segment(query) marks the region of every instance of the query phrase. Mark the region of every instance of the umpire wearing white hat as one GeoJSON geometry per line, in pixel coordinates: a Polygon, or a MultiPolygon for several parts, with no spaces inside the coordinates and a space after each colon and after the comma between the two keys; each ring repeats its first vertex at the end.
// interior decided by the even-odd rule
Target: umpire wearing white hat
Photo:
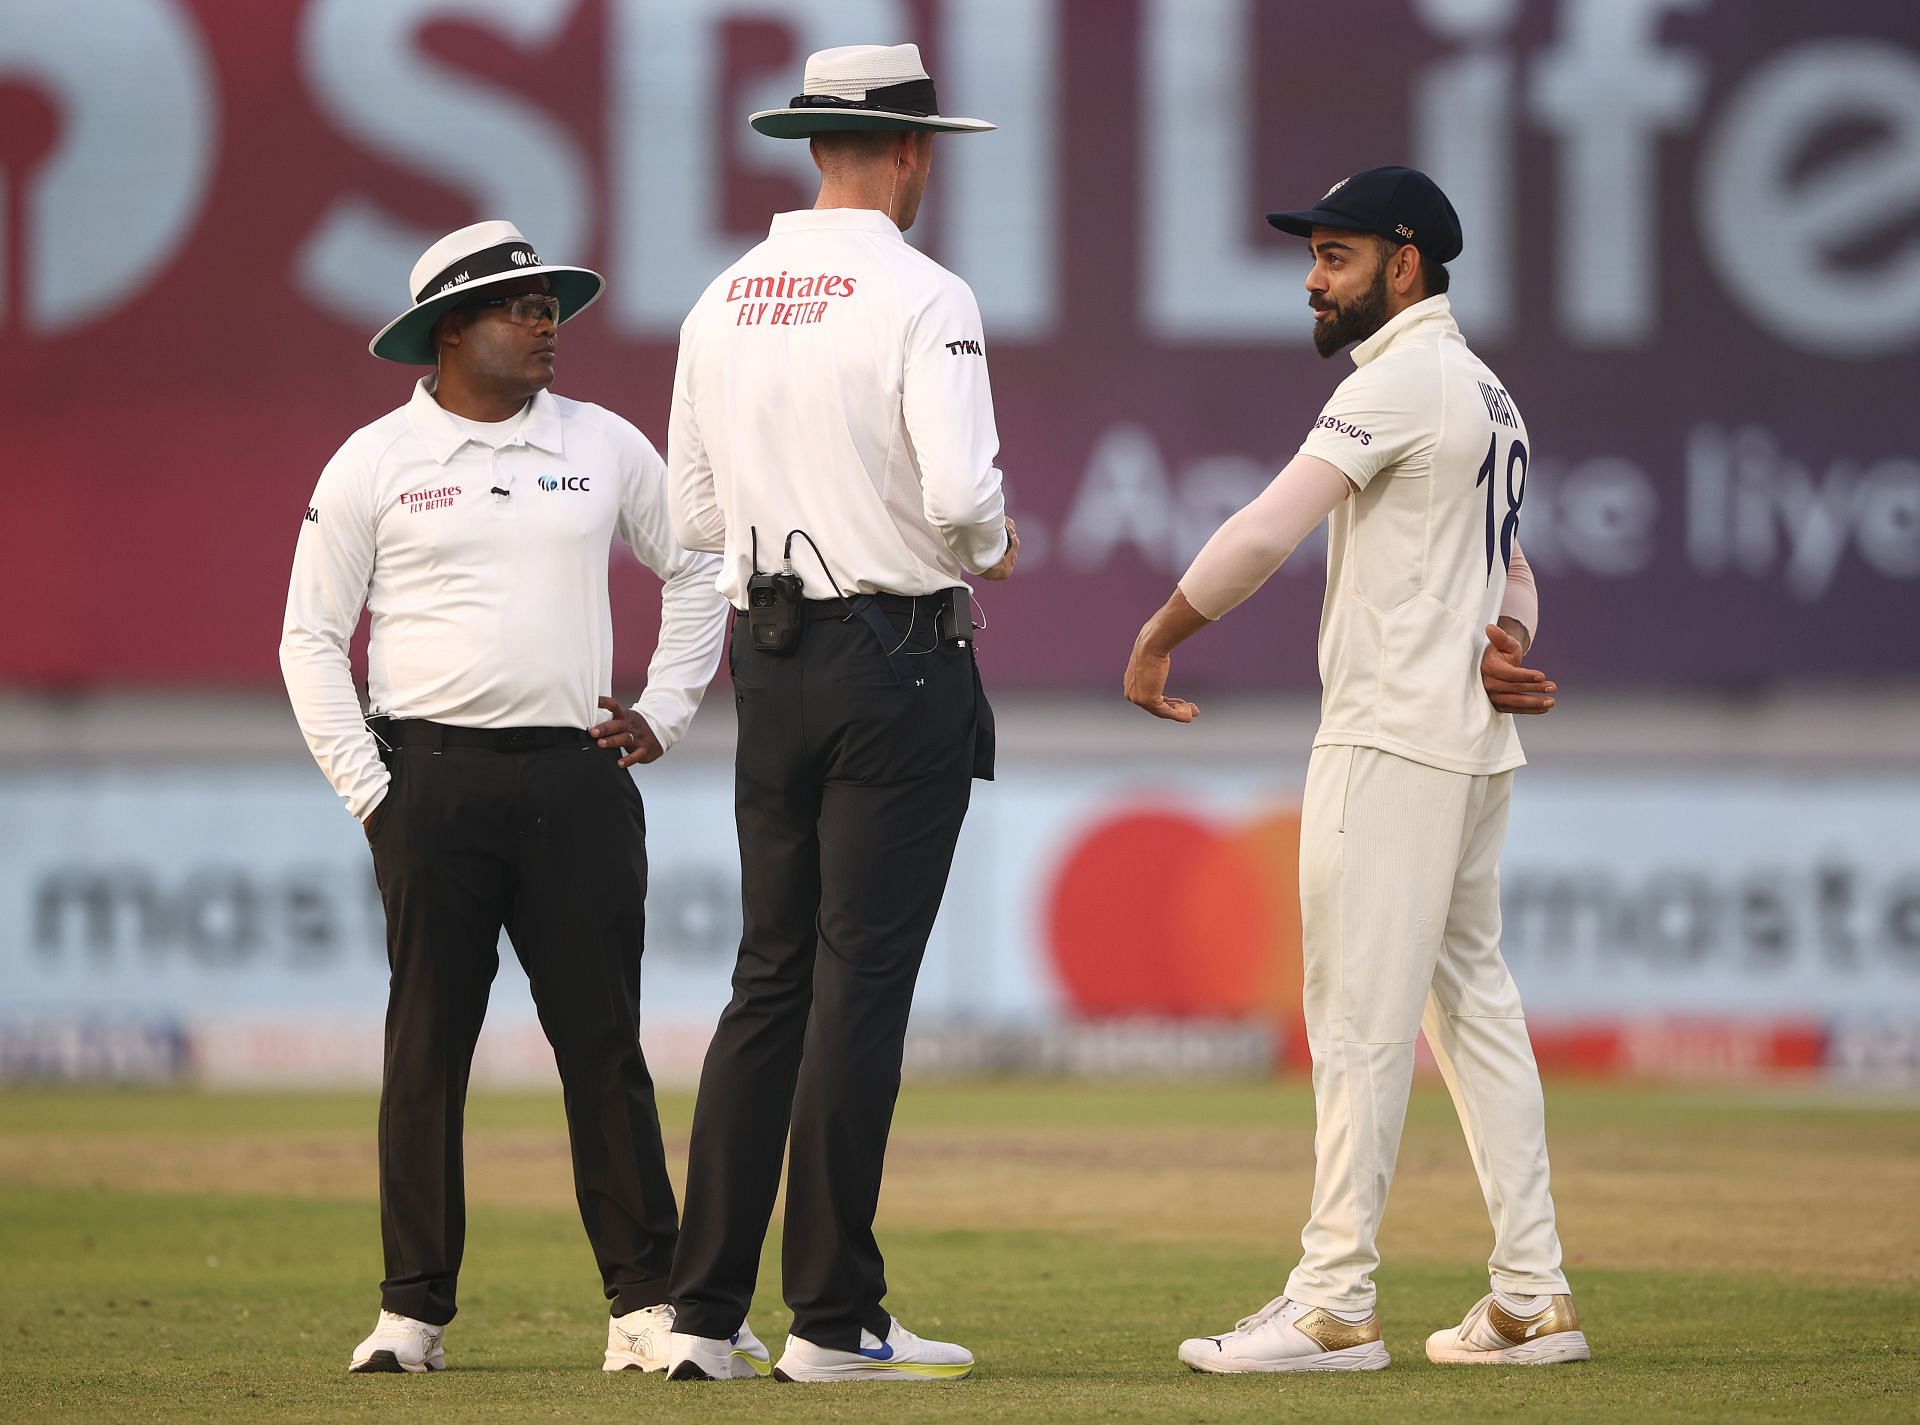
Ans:
{"type": "Polygon", "coordinates": [[[1012,572],[1018,542],[1004,508],[981,318],[968,285],[905,243],[928,179],[935,134],[990,130],[984,121],[943,116],[914,45],[829,49],[808,59],[804,92],[787,108],[753,115],[753,127],[775,137],[810,137],[823,182],[815,209],[775,216],[769,237],[713,282],[683,325],[669,437],[670,497],[675,529],[687,546],[721,553],[720,587],[738,611],[731,662],[738,717],[736,796],[744,921],[733,991],[703,1068],[690,1152],[686,1218],[673,1272],[672,1378],[743,1378],[769,1371],[797,1381],[953,1379],[972,1369],[966,1349],[917,1337],[891,1316],[873,1222],[915,980],[943,892],[974,776],[991,775],[990,717],[974,667],[968,574],[999,580],[1012,572]],[[777,1369],[744,1323],[790,1132],[783,1278],[793,1326],[777,1369]]]}
{"type": "Polygon", "coordinates": [[[464,227],[433,245],[412,271],[412,305],[371,341],[374,356],[433,367],[403,406],[353,434],[323,470],[298,535],[280,652],[288,692],[309,747],[351,813],[364,823],[385,908],[391,973],[379,1132],[379,1181],[386,1272],[377,1327],[352,1355],[352,1371],[441,1370],[464,1244],[462,1121],[468,1076],[505,927],[527,976],[562,1079],[580,1209],[612,1309],[605,1368],[662,1368],[676,1209],[637,1025],[647,872],[642,801],[627,767],[659,758],[684,732],[716,667],[726,621],[713,556],[684,551],[671,534],[661,457],[636,428],[604,408],[551,395],[559,326],[598,297],[603,279],[586,269],[546,263],[509,222],[464,227]],[[660,633],[644,696],[630,709],[612,699],[608,557],[616,533],[664,582],[660,633]],[[356,694],[347,650],[364,608],[371,612],[366,719],[356,694]]]}

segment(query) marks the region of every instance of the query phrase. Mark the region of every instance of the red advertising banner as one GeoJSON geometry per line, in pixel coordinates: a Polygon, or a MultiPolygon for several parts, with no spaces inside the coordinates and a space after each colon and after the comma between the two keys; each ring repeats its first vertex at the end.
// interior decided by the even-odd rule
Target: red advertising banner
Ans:
{"type": "MultiPolygon", "coordinates": [[[[812,191],[805,146],[758,138],[744,115],[788,99],[809,50],[852,41],[918,41],[949,108],[998,121],[997,134],[940,141],[930,198],[912,238],[973,283],[984,313],[1009,489],[1025,540],[1019,576],[986,594],[995,685],[1115,687],[1132,635],[1220,519],[1254,494],[1295,448],[1348,364],[1311,350],[1301,244],[1264,227],[1266,208],[1305,205],[1354,168],[1412,161],[1449,189],[1467,232],[1451,293],[1461,325],[1521,404],[1537,446],[1519,533],[1544,590],[1542,659],[1569,685],[1723,684],[1920,674],[1920,639],[1900,635],[1920,582],[1920,463],[1910,414],[1920,383],[1920,11],[1908,0],[1391,0],[1333,5],[1224,0],[306,0],[11,0],[0,12],[0,387],[6,394],[0,683],[54,688],[126,683],[270,686],[290,548],[315,475],[346,434],[405,400],[413,373],[367,356],[367,336],[405,304],[408,267],[436,235],[485,216],[513,218],[544,253],[606,271],[610,295],[564,334],[557,390],[608,405],[663,442],[676,330],[704,282],[812,191]]],[[[1189,686],[1310,687],[1322,565],[1309,545],[1259,598],[1182,656],[1189,686]]],[[[639,679],[650,645],[651,579],[617,559],[621,686],[639,679]]]]}

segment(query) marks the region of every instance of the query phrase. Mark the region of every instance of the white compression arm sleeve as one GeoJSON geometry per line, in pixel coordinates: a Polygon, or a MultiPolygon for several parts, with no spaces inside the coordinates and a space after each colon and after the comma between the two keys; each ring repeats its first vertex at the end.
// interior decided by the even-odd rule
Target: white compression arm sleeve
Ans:
{"type": "Polygon", "coordinates": [[[1505,590],[1499,616],[1514,618],[1527,629],[1530,645],[1538,639],[1539,600],[1537,587],[1530,567],[1516,538],[1511,548],[1505,590]]]}
{"type": "Polygon", "coordinates": [[[1193,561],[1178,586],[1194,609],[1209,619],[1217,620],[1252,594],[1274,574],[1302,540],[1351,494],[1352,484],[1340,469],[1319,457],[1297,454],[1257,497],[1221,525],[1193,561]]]}

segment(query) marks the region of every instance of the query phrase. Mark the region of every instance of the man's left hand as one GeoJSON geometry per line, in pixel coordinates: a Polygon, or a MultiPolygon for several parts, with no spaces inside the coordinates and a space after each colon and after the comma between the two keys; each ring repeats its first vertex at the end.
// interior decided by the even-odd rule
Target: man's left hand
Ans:
{"type": "Polygon", "coordinates": [[[637,711],[624,706],[609,696],[597,699],[599,707],[613,714],[609,719],[588,729],[589,734],[601,748],[624,750],[618,764],[622,768],[649,763],[661,757],[664,751],[650,727],[637,711]]]}
{"type": "Polygon", "coordinates": [[[1487,625],[1488,644],[1482,655],[1480,669],[1484,691],[1497,711],[1517,715],[1541,715],[1553,710],[1557,685],[1539,671],[1525,666],[1526,649],[1512,631],[1498,625],[1487,625]]]}

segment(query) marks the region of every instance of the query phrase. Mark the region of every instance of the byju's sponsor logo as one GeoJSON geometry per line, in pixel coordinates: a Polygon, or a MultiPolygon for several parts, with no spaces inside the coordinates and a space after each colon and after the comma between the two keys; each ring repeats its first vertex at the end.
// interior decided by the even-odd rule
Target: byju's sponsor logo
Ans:
{"type": "Polygon", "coordinates": [[[585,492],[590,490],[590,477],[580,476],[563,476],[543,475],[537,481],[538,487],[545,491],[580,491],[585,492]]]}
{"type": "Polygon", "coordinates": [[[1326,429],[1357,440],[1364,446],[1370,446],[1373,436],[1371,432],[1365,429],[1340,420],[1334,416],[1322,415],[1315,423],[1318,428],[1326,429]]]}

